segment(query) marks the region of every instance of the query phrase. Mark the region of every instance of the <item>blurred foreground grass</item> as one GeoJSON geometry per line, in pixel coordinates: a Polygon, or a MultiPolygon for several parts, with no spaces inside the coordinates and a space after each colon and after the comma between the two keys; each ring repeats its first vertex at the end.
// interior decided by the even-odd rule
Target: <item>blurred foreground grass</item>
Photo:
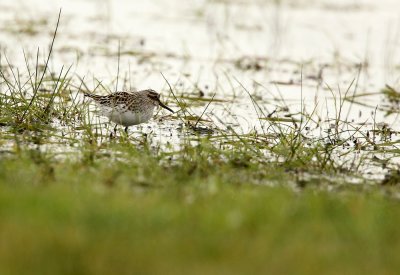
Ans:
{"type": "Polygon", "coordinates": [[[78,161],[41,161],[29,154],[0,159],[0,274],[263,274],[395,274],[400,268],[400,203],[381,194],[382,189],[372,189],[368,192],[345,191],[340,193],[321,191],[312,188],[297,192],[284,187],[290,179],[288,173],[273,164],[265,167],[262,183],[274,182],[276,187],[254,184],[257,174],[249,167],[239,167],[228,164],[193,169],[189,164],[159,166],[157,158],[138,150],[132,150],[129,161],[96,161],[91,164],[78,161]]]}

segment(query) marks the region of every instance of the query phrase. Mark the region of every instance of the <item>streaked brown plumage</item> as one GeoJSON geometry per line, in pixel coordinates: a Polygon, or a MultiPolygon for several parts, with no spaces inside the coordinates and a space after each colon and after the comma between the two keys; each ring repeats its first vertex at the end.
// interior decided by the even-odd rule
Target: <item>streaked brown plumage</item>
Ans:
{"type": "Polygon", "coordinates": [[[124,125],[126,131],[129,126],[146,122],[152,118],[155,106],[160,106],[172,112],[174,112],[160,101],[160,94],[151,89],[133,92],[117,92],[104,96],[85,93],[85,96],[92,98],[99,106],[102,114],[107,117],[112,121],[118,124],[124,125]]]}

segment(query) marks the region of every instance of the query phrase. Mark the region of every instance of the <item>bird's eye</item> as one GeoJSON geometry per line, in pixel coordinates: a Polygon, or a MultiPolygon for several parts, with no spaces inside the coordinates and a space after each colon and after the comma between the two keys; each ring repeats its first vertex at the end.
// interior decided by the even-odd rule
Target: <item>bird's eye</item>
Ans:
{"type": "Polygon", "coordinates": [[[159,94],[155,93],[149,93],[148,97],[154,100],[158,100],[159,98],[159,94]]]}

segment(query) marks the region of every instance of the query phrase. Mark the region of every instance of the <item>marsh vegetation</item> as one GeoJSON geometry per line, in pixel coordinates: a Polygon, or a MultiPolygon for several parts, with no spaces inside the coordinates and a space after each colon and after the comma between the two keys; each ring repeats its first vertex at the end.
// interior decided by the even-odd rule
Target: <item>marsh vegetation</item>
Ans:
{"type": "Polygon", "coordinates": [[[16,13],[22,4],[6,1],[0,4],[0,50],[0,274],[29,274],[186,273],[202,274],[287,273],[346,273],[363,272],[393,274],[398,270],[399,228],[399,130],[400,74],[397,33],[389,25],[379,24],[383,18],[396,19],[394,2],[387,0],[386,6],[369,1],[357,4],[308,1],[198,1],[195,5],[158,3],[103,1],[59,1],[47,6],[38,0],[37,7],[16,13]],[[83,93],[107,94],[115,91],[146,88],[159,90],[165,103],[176,111],[173,115],[159,109],[152,122],[135,126],[126,133],[121,126],[111,139],[114,125],[97,114],[97,109],[84,98],[83,93]]]}

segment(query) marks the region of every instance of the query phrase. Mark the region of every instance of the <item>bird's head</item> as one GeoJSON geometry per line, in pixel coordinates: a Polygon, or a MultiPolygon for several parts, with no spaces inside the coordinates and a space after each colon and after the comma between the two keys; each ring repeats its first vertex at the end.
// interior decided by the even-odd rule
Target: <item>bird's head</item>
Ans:
{"type": "Polygon", "coordinates": [[[160,107],[164,108],[173,113],[174,111],[168,107],[160,101],[160,94],[154,91],[154,90],[148,89],[150,90],[145,90],[146,96],[157,106],[162,106],[160,107]]]}

